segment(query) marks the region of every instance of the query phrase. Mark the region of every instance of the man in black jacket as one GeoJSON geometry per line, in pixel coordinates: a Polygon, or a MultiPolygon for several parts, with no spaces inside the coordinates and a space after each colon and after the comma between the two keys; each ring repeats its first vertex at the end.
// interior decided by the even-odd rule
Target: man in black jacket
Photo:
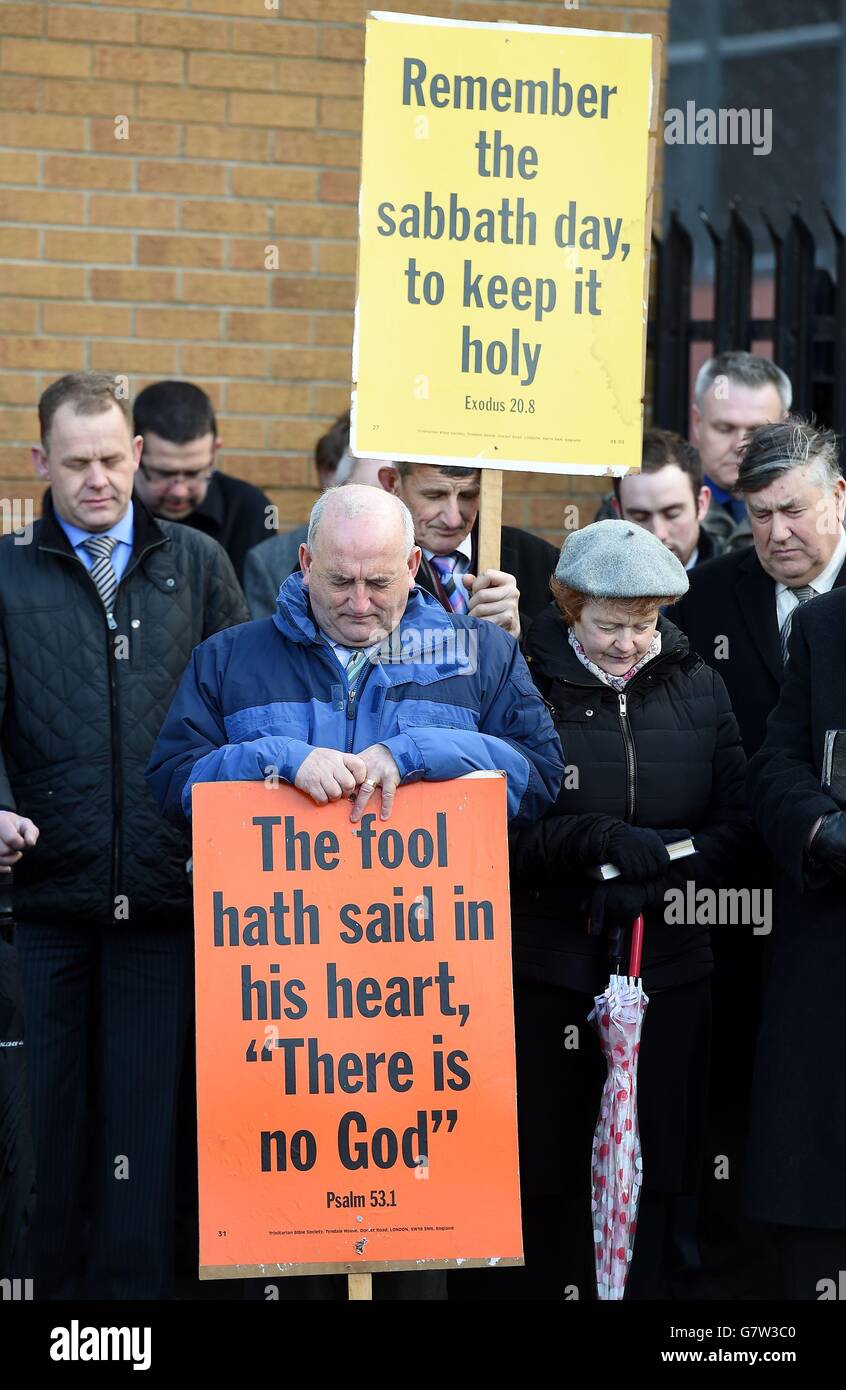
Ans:
{"type": "Polygon", "coordinates": [[[436,596],[445,608],[493,621],[518,639],[551,600],[549,582],[558,560],[558,550],[548,542],[517,528],[503,527],[501,532],[500,569],[478,572],[477,525],[480,496],[480,469],[398,462],[380,468],[379,481],[383,488],[396,494],[409,508],[415,521],[415,538],[423,553],[416,584],[436,596]]]}
{"type": "Polygon", "coordinates": [[[221,444],[211,400],[200,388],[189,382],[167,380],[152,384],[139,393],[134,405],[135,432],[143,438],[143,450],[134,486],[138,495],[154,516],[185,524],[210,536],[224,547],[241,582],[247,551],[268,538],[276,530],[275,509],[265,494],[253,484],[220,471],[215,467],[221,444]]]}
{"type": "Polygon", "coordinates": [[[840,588],[800,609],[794,620],[788,665],[780,698],[769,722],[765,742],[749,766],[750,801],[761,833],[779,870],[776,921],[755,1070],[746,1202],[754,1219],[774,1224],[782,1256],[783,1297],[810,1300],[839,1298],[846,1261],[846,1197],[842,1178],[846,1154],[846,1129],[841,1066],[843,1012],[838,991],[846,969],[846,791],[841,752],[832,778],[825,775],[826,735],[846,728],[846,589],[840,588]]]}
{"type": "MultiPolygon", "coordinates": [[[[688,636],[692,648],[722,675],[730,695],[747,756],[755,754],[764,740],[768,716],[778,700],[784,673],[784,650],[797,606],[846,581],[846,537],[842,527],[846,494],[834,436],[797,418],[760,427],[751,434],[739,469],[738,488],[746,500],[754,546],[718,558],[692,572],[689,592],[669,615],[688,636]]],[[[744,1149],[767,936],[729,928],[714,933],[715,974],[714,991],[715,1014],[731,1021],[730,1027],[716,1031],[712,1065],[712,1147],[714,1162],[705,1191],[704,1250],[719,1296],[764,1296],[768,1261],[757,1233],[738,1226],[739,1175],[744,1149]],[[721,1160],[723,1177],[713,1178],[721,1160]]],[[[771,892],[774,870],[762,848],[750,858],[747,882],[771,892]]]]}
{"type": "Polygon", "coordinates": [[[190,851],[186,840],[160,818],[142,775],[151,749],[193,647],[212,634],[248,617],[230,561],[216,542],[194,531],[153,519],[131,494],[143,440],[133,437],[126,409],[110,377],[83,373],[63,377],[44,392],[39,403],[42,445],[32,450],[37,473],[52,484],[28,544],[12,534],[0,541],[0,866],[6,875],[14,864],[14,903],[24,994],[38,1191],[35,1297],[158,1298],[168,1293],[175,1103],[191,1002],[191,901],[185,866],[190,851]],[[90,1232],[82,1238],[83,1200],[90,1198],[90,1232]]]}

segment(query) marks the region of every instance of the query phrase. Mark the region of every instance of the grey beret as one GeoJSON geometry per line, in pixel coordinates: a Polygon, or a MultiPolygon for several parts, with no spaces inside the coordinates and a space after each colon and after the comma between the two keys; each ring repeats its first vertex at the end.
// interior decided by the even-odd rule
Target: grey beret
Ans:
{"type": "Polygon", "coordinates": [[[594,598],[608,599],[683,596],[689,588],[688,574],[675,555],[649,531],[626,520],[607,519],[591,524],[573,533],[564,541],[554,578],[575,590],[594,598]]]}

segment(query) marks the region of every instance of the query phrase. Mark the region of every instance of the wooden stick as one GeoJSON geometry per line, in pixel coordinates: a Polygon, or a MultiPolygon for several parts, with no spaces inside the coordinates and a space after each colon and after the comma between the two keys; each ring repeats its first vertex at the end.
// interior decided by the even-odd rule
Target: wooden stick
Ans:
{"type": "Polygon", "coordinates": [[[503,475],[501,470],[485,467],[481,471],[481,486],[478,543],[478,568],[480,573],[487,569],[499,569],[500,561],[503,475]]]}
{"type": "Polygon", "coordinates": [[[348,1274],[348,1301],[372,1301],[372,1274],[367,1273],[348,1274]]]}

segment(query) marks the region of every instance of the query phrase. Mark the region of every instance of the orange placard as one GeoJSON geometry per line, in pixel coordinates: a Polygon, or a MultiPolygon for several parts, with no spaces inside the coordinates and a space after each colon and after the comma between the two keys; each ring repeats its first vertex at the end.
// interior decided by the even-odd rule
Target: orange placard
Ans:
{"type": "Polygon", "coordinates": [[[505,778],[490,774],[400,788],[388,823],[369,812],[353,826],[348,801],[320,808],[292,787],[251,782],[199,784],[193,790],[201,1278],[371,1271],[523,1262],[518,1177],[505,778]]]}

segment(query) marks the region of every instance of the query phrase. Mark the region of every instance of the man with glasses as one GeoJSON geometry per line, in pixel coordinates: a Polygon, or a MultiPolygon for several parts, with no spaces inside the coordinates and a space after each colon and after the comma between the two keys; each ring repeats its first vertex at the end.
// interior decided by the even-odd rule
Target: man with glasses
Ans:
{"type": "Polygon", "coordinates": [[[194,527],[218,541],[229,555],[240,581],[247,550],[270,536],[275,529],[275,509],[260,488],[216,470],[216,459],[221,445],[211,401],[200,388],[188,382],[166,380],[150,385],[139,394],[134,405],[135,432],[145,440],[135,486],[137,495],[155,516],[194,527]]]}

